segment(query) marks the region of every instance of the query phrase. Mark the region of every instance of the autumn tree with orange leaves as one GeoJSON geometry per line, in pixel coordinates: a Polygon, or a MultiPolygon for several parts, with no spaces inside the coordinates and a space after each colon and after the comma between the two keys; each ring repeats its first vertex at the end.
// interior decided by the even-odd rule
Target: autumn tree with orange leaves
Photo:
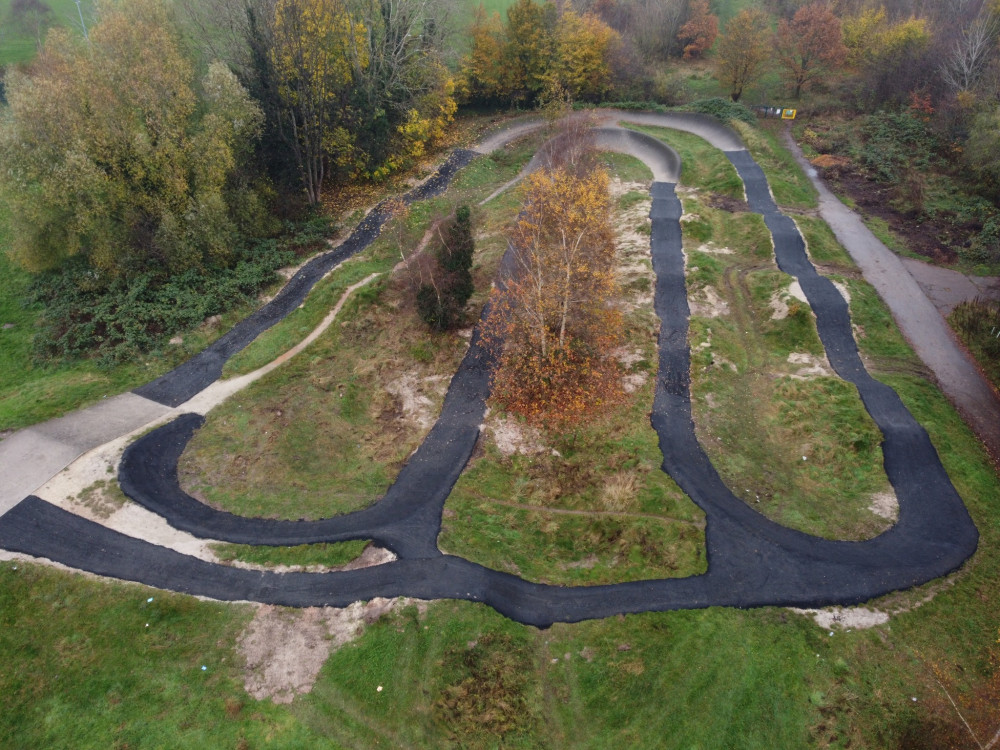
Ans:
{"type": "Polygon", "coordinates": [[[710,12],[708,0],[695,0],[691,3],[688,19],[680,29],[677,36],[678,40],[683,46],[683,59],[699,58],[712,47],[718,35],[718,17],[710,12]]]}
{"type": "Polygon", "coordinates": [[[802,90],[845,62],[848,51],[843,41],[841,23],[825,2],[817,1],[799,8],[790,22],[786,18],[780,21],[775,42],[778,62],[786,79],[794,89],[794,98],[799,98],[802,90]]]}
{"type": "Polygon", "coordinates": [[[603,169],[578,170],[562,166],[538,170],[526,179],[523,208],[509,239],[515,264],[502,290],[494,292],[493,313],[487,323],[488,336],[503,342],[503,351],[493,381],[493,396],[506,408],[537,424],[566,427],[591,411],[616,402],[621,396],[618,366],[610,352],[619,343],[622,324],[621,313],[609,304],[616,291],[609,177],[603,169]]]}

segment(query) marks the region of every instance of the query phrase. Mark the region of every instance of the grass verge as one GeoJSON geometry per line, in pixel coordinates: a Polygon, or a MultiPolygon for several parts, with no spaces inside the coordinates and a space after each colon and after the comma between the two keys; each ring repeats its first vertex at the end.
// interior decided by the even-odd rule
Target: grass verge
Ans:
{"type": "Polygon", "coordinates": [[[731,123],[740,134],[752,156],[761,167],[766,175],[776,202],[779,206],[804,209],[816,208],[818,204],[818,193],[794,157],[781,143],[781,131],[785,128],[782,122],[763,120],[756,127],[737,121],[731,123]]]}
{"type": "MultiPolygon", "coordinates": [[[[825,357],[809,306],[790,291],[790,278],[777,271],[770,256],[741,244],[737,238],[762,231],[763,220],[755,214],[732,214],[706,206],[694,195],[685,198],[685,211],[700,218],[684,225],[687,245],[692,246],[706,234],[697,225],[709,224],[712,236],[726,237],[726,247],[701,245],[702,250],[688,249],[688,281],[692,312],[689,340],[692,350],[692,406],[698,438],[728,487],[756,510],[786,526],[830,539],[864,539],[884,531],[892,522],[871,510],[875,495],[891,491],[882,467],[881,434],[861,404],[855,388],[835,377],[825,357]]],[[[829,253],[831,248],[817,241],[816,251],[829,253]]]]}
{"type": "Polygon", "coordinates": [[[722,152],[716,149],[703,139],[693,134],[666,128],[625,124],[629,128],[657,138],[673,148],[681,158],[682,164],[681,184],[698,187],[704,190],[715,192],[737,200],[742,200],[744,195],[742,182],[735,169],[722,152]]]}
{"type": "Polygon", "coordinates": [[[269,567],[280,566],[313,567],[331,568],[345,565],[358,557],[369,543],[365,540],[355,540],[349,542],[302,545],[290,547],[268,547],[237,544],[217,543],[211,545],[212,552],[224,563],[240,562],[269,567]]]}

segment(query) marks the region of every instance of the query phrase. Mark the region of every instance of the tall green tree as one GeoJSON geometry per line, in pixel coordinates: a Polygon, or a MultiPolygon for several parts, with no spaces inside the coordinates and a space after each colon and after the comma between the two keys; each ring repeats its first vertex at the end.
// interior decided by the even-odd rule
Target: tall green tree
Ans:
{"type": "Polygon", "coordinates": [[[381,177],[405,165],[410,158],[420,156],[426,144],[441,137],[456,108],[453,98],[454,83],[443,62],[447,22],[445,8],[438,0],[351,0],[352,14],[357,20],[353,41],[354,82],[351,102],[358,171],[367,176],[381,177]]]}
{"type": "Polygon", "coordinates": [[[87,43],[63,30],[52,30],[32,70],[9,75],[7,94],[10,106],[0,123],[0,198],[10,207],[13,259],[33,271],[56,267],[68,255],[83,254],[94,269],[116,277],[156,269],[176,272],[225,261],[237,233],[236,206],[249,203],[235,194],[231,179],[238,159],[258,132],[262,115],[225,65],[212,65],[198,92],[193,69],[181,52],[181,43],[165,7],[156,0],[131,0],[105,8],[87,43]]]}

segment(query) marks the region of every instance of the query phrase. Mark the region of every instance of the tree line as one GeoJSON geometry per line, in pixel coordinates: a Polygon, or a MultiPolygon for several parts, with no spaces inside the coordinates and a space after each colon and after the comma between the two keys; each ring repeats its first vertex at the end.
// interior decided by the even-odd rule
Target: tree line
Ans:
{"type": "MultiPolygon", "coordinates": [[[[442,0],[124,0],[102,5],[84,33],[53,27],[44,0],[14,0],[7,15],[41,45],[35,61],[6,75],[0,122],[0,198],[8,210],[12,257],[28,270],[75,273],[78,286],[111,288],[114,282],[144,279],[151,289],[183,274],[210,274],[245,261],[253,239],[275,235],[275,215],[294,202],[320,211],[331,182],[380,179],[407,168],[444,140],[459,105],[515,107],[630,100],[659,105],[685,104],[682,60],[701,60],[734,102],[743,101],[765,75],[778,76],[787,101],[820,91],[830,105],[860,115],[884,108],[893,114],[861,128],[873,174],[900,180],[913,173],[892,160],[916,147],[950,151],[987,202],[1000,198],[1000,20],[1000,0],[956,0],[947,4],[917,0],[762,0],[723,22],[712,0],[516,0],[505,13],[457,19],[442,0]],[[464,46],[454,36],[467,29],[464,46]]],[[[421,305],[438,328],[453,325],[468,294],[450,268],[445,286],[424,288],[421,305]]],[[[1000,221],[989,204],[981,204],[981,246],[1000,244],[1000,221]]],[[[716,101],[707,110],[733,115],[716,101]]]]}

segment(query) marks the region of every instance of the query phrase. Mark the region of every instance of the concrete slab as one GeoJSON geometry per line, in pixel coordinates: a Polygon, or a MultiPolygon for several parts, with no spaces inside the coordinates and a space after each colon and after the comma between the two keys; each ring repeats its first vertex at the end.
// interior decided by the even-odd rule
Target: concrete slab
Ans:
{"type": "Polygon", "coordinates": [[[933,265],[913,258],[900,258],[902,263],[924,291],[943,317],[948,317],[959,303],[980,298],[992,300],[1000,300],[1000,280],[996,277],[979,277],[964,274],[958,271],[933,265]]]}
{"type": "Polygon", "coordinates": [[[141,427],[169,413],[172,409],[130,393],[125,393],[102,401],[92,406],[17,432],[0,441],[0,508],[0,516],[44,484],[85,452],[141,427]]]}

